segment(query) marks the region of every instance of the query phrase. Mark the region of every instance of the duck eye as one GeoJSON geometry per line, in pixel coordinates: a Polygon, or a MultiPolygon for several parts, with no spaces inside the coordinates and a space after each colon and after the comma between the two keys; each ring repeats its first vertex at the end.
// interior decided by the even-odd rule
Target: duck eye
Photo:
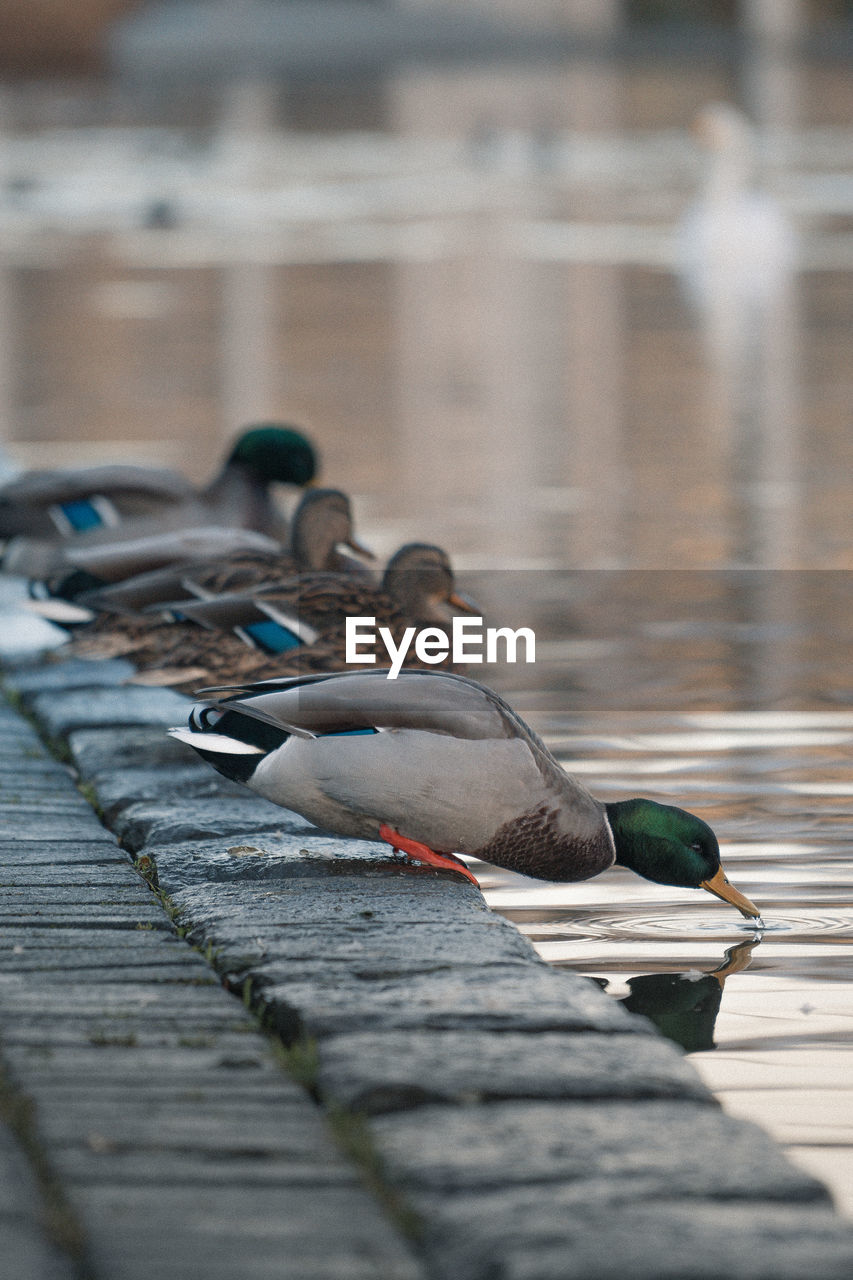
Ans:
{"type": "Polygon", "coordinates": [[[695,841],[688,846],[693,850],[700,853],[704,851],[701,842],[695,841]]]}

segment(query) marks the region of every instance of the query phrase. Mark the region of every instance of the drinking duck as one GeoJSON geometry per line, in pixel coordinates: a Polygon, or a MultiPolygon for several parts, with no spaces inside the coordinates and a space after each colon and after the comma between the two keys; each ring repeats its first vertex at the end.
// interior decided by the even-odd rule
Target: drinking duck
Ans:
{"type": "Polygon", "coordinates": [[[586,880],[616,863],[658,883],[704,889],[737,907],[744,916],[760,919],[758,909],[729,882],[722,869],[717,838],[708,824],[686,811],[646,799],[601,803],[563,769],[536,735],[503,699],[481,684],[456,674],[405,670],[393,681],[382,670],[357,670],[209,690],[220,697],[195,704],[187,728],[169,730],[226,776],[241,782],[268,800],[296,811],[321,828],[349,837],[384,841],[411,858],[461,873],[476,884],[474,876],[453,854],[462,853],[535,878],[558,881],[586,880]]]}
{"type": "Polygon", "coordinates": [[[53,561],[50,549],[70,538],[76,546],[89,547],[200,525],[241,526],[280,538],[288,528],[268,489],[273,482],[304,486],[312,481],[317,465],[314,448],[302,433],[291,427],[270,423],[253,425],[241,434],[214,480],[198,491],[179,473],[118,465],[75,471],[37,471],[25,473],[0,488],[0,538],[9,540],[3,559],[4,571],[42,578],[53,561]]]}

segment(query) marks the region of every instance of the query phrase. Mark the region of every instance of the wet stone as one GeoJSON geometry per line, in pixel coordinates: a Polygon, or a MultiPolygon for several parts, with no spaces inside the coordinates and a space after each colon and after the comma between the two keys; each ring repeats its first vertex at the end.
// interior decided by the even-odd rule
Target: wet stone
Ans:
{"type": "MultiPolygon", "coordinates": [[[[69,971],[67,959],[64,964],[57,959],[52,965],[25,957],[13,957],[8,961],[0,954],[0,974],[10,972],[42,974],[49,977],[51,982],[61,985],[96,975],[99,980],[113,984],[134,983],[140,981],[139,962],[135,960],[123,965],[119,962],[113,963],[87,963],[85,957],[79,959],[75,956],[73,970],[69,971]]],[[[168,962],[149,962],[145,969],[145,980],[151,984],[183,982],[210,981],[209,971],[204,978],[190,958],[183,961],[175,958],[168,962]]]]}
{"type": "Polygon", "coordinates": [[[17,1141],[10,1130],[4,1125],[0,1125],[0,1220],[12,1216],[25,1217],[32,1213],[34,1205],[38,1197],[38,1191],[28,1163],[17,1141]]]}
{"type": "MultiPolygon", "coordinates": [[[[91,775],[87,779],[93,787],[96,800],[107,821],[113,823],[117,814],[129,805],[136,804],[159,805],[174,818],[188,799],[215,798],[220,801],[228,797],[251,798],[251,794],[243,787],[222,777],[202,762],[196,764],[162,765],[146,769],[125,769],[107,770],[91,775]]],[[[262,806],[263,801],[255,797],[262,806]]]]}
{"type": "Polygon", "coordinates": [[[61,963],[71,966],[75,955],[96,956],[114,951],[127,957],[136,956],[143,962],[151,949],[161,950],[161,955],[170,955],[176,950],[193,955],[184,942],[176,937],[166,917],[161,913],[164,930],[139,929],[130,930],[125,926],[95,929],[86,937],[79,925],[58,926],[37,930],[12,924],[6,925],[0,935],[0,954],[33,955],[52,955],[61,963]]]}
{"type": "Polygon", "coordinates": [[[359,1111],[376,1114],[436,1103],[461,1105],[494,1100],[631,1098],[689,1098],[710,1102],[712,1097],[682,1056],[662,1038],[592,1033],[540,1033],[533,1041],[529,1035],[510,1032],[414,1031],[342,1035],[324,1042],[318,1081],[321,1091],[338,1103],[359,1111]]]}
{"type": "MultiPolygon", "coordinates": [[[[105,1181],[107,1174],[111,1185],[124,1187],[126,1195],[133,1196],[137,1187],[176,1184],[183,1186],[205,1186],[226,1195],[229,1187],[238,1187],[242,1190],[303,1187],[330,1188],[348,1188],[355,1194],[362,1194],[356,1170],[341,1163],[311,1163],[306,1156],[297,1162],[283,1157],[275,1158],[248,1150],[230,1155],[224,1161],[217,1152],[142,1147],[105,1149],[98,1134],[89,1146],[63,1147],[56,1155],[57,1170],[65,1178],[88,1183],[105,1181]]],[[[280,1273],[270,1275],[270,1280],[280,1280],[280,1273]]]]}
{"type": "Polygon", "coordinates": [[[416,922],[470,920],[492,915],[478,889],[456,874],[389,862],[379,846],[355,841],[342,842],[341,857],[333,857],[334,845],[321,849],[322,841],[305,851],[304,841],[247,833],[246,841],[216,842],[216,865],[236,864],[241,876],[258,874],[269,883],[210,883],[215,877],[203,873],[198,884],[184,889],[185,878],[194,867],[204,872],[212,863],[203,847],[198,863],[194,846],[148,847],[145,851],[156,863],[159,883],[197,929],[206,930],[219,923],[225,936],[230,925],[321,924],[338,927],[350,921],[373,919],[376,923],[401,926],[416,922]],[[362,856],[365,849],[374,853],[374,860],[362,856]],[[276,865],[274,876],[265,868],[276,865]]]}
{"type": "Polygon", "coordinates": [[[52,815],[57,814],[73,816],[84,819],[91,824],[93,816],[91,807],[81,794],[73,789],[69,791],[57,780],[57,784],[42,795],[35,797],[23,795],[19,791],[3,790],[0,794],[0,823],[7,823],[17,818],[24,832],[28,824],[36,824],[42,814],[52,815]]]}
{"type": "Polygon", "coordinates": [[[197,981],[178,983],[149,983],[141,979],[135,983],[105,983],[94,977],[87,982],[78,979],[59,986],[52,983],[39,983],[29,975],[17,982],[7,980],[0,987],[0,1008],[6,1016],[15,1014],[15,1007],[24,1008],[28,1017],[89,1018],[116,1016],[152,1021],[159,1018],[208,1019],[214,1028],[237,1018],[241,1011],[238,1003],[224,993],[214,976],[210,974],[197,981]]]}
{"type": "Polygon", "coordinates": [[[189,701],[181,695],[167,689],[149,689],[137,686],[122,686],[42,693],[32,698],[32,710],[49,738],[59,739],[77,729],[88,727],[122,727],[126,725],[152,725],[166,727],[185,722],[189,701]]]}
{"type": "Polygon", "coordinates": [[[313,976],[258,988],[270,1021],[288,1035],[297,1026],[317,1037],[365,1031],[372,1034],[392,1030],[440,1029],[534,1032],[580,1030],[649,1034],[649,1023],[626,1013],[616,1002],[608,1001],[594,983],[570,974],[560,975],[545,966],[531,963],[482,966],[451,966],[395,977],[383,975],[361,980],[347,975],[345,968],[334,974],[318,965],[313,976]]]}
{"type": "MultiPolygon", "coordinates": [[[[209,798],[185,796],[178,802],[143,801],[129,804],[116,813],[112,822],[113,831],[127,849],[138,851],[147,843],[159,845],[239,835],[243,836],[248,832],[272,830],[279,831],[288,824],[289,812],[250,794],[240,798],[216,796],[209,798]]],[[[304,820],[299,819],[297,829],[305,827],[304,820]]]]}
{"type": "Polygon", "coordinates": [[[26,838],[0,841],[0,868],[41,865],[54,867],[64,874],[73,874],[70,869],[77,863],[91,867],[98,865],[115,865],[130,870],[128,855],[117,847],[110,833],[100,828],[86,840],[60,841],[41,840],[26,838]]]}
{"type": "Polygon", "coordinates": [[[828,1194],[819,1182],[790,1164],[773,1141],[755,1125],[726,1115],[716,1107],[687,1101],[587,1102],[511,1102],[459,1109],[428,1107],[375,1118],[372,1132],[394,1183],[444,1194],[525,1184],[568,1183],[575,1189],[577,1206],[642,1198],[758,1199],[826,1202],[828,1194]]]}
{"type": "Polygon", "coordinates": [[[120,659],[89,661],[67,657],[55,662],[21,667],[4,673],[3,682],[6,687],[19,695],[26,704],[28,698],[41,693],[91,687],[108,687],[120,685],[135,673],[135,668],[130,662],[120,659]]]}
{"type": "MultiPolygon", "coordinates": [[[[369,918],[347,922],[332,933],[321,924],[295,925],[254,934],[251,963],[265,982],[283,983],[300,972],[305,961],[313,965],[319,960],[330,968],[344,964],[356,976],[363,972],[401,973],[458,964],[494,963],[530,960],[538,965],[538,958],[532,945],[500,916],[477,916],[472,921],[428,922],[409,922],[404,929],[391,930],[369,918]]],[[[222,971],[231,971],[246,963],[246,948],[226,943],[217,948],[216,965],[222,971]]]]}
{"type": "Polygon", "coordinates": [[[18,903],[28,911],[41,910],[42,914],[51,909],[61,914],[73,907],[92,912],[93,916],[118,909],[129,911],[140,908],[145,909],[153,902],[150,892],[139,880],[137,884],[123,882],[103,884],[96,879],[88,883],[40,883],[36,880],[11,883],[5,880],[0,870],[0,881],[3,887],[1,910],[4,915],[13,910],[18,903]]]}
{"type": "Polygon", "coordinates": [[[630,1280],[812,1280],[847,1280],[853,1269],[853,1232],[848,1224],[820,1208],[779,1205],[761,1201],[748,1204],[674,1200],[576,1205],[563,1189],[535,1187],[441,1198],[417,1197],[428,1227],[424,1247],[432,1276],[439,1280],[630,1280]]]}
{"type": "Polygon", "coordinates": [[[137,891],[139,885],[139,878],[125,858],[124,862],[60,864],[38,862],[0,865],[0,885],[4,888],[21,888],[29,886],[69,891],[76,893],[95,888],[103,890],[115,888],[123,892],[137,891]]]}
{"type": "Polygon", "coordinates": [[[6,936],[9,931],[5,930],[0,945],[0,968],[9,968],[20,973],[28,972],[50,974],[60,970],[68,979],[78,972],[85,977],[90,970],[98,970],[98,976],[110,969],[117,973],[133,972],[134,968],[144,969],[146,974],[151,972],[152,966],[169,969],[191,968],[200,975],[209,976],[209,967],[200,955],[174,936],[162,936],[154,930],[94,931],[91,938],[82,938],[79,931],[64,931],[63,936],[57,936],[62,931],[16,931],[18,937],[13,940],[6,936]]]}
{"type": "Polygon", "coordinates": [[[57,842],[62,841],[75,841],[90,842],[100,837],[114,845],[114,838],[104,830],[91,810],[87,812],[79,810],[75,803],[69,812],[58,812],[13,810],[11,806],[0,813],[0,844],[16,840],[57,842]]]}
{"type": "Polygon", "coordinates": [[[80,1273],[69,1257],[53,1246],[45,1236],[40,1221],[32,1223],[15,1219],[0,1218],[0,1258],[3,1266],[8,1268],[8,1275],[16,1280],[77,1280],[80,1273]]]}
{"type": "Polygon", "coordinates": [[[148,1092],[145,1087],[149,1079],[163,1080],[172,1097],[198,1096],[209,1089],[208,1075],[215,1074],[229,1094],[244,1087],[246,1081],[263,1070],[263,1062],[257,1048],[245,1034],[234,1047],[193,1048],[193,1042],[214,1038],[202,1026],[196,1030],[178,1025],[159,1027],[153,1033],[134,1021],[93,1025],[85,1043],[67,1043],[75,1028],[63,1028],[47,1044],[35,1038],[35,1028],[13,1030],[9,1040],[9,1073],[16,1074],[24,1088],[39,1086],[39,1098],[61,1090],[70,1077],[83,1081],[65,1101],[68,1107],[76,1107],[77,1101],[93,1089],[102,1095],[115,1088],[117,1080],[126,1080],[115,1106],[120,1109],[122,1098],[148,1092]]]}
{"type": "Polygon", "coordinates": [[[88,1010],[77,1020],[59,1017],[48,1035],[38,1017],[23,1009],[17,1017],[4,1012],[4,1054],[10,1074],[17,1073],[25,1089],[35,1085],[36,1076],[56,1087],[72,1084],[80,1096],[94,1087],[121,1086],[133,1096],[152,1079],[164,1084],[174,1080],[176,1088],[201,1087],[192,1074],[198,1071],[221,1070],[234,1088],[238,1074],[257,1072],[264,1042],[254,1039],[258,1027],[242,1018],[237,1007],[232,1018],[210,1020],[203,1009],[182,1018],[172,1010],[158,1016],[149,1010],[131,1011],[117,1006],[110,1010],[88,1010]],[[141,1073],[128,1076],[127,1072],[138,1059],[141,1073]]]}
{"type": "Polygon", "coordinates": [[[0,768],[0,803],[18,803],[21,797],[26,796],[27,803],[40,802],[44,799],[57,795],[65,786],[64,779],[67,775],[63,766],[32,774],[28,768],[14,771],[0,768]]]}
{"type": "Polygon", "coordinates": [[[152,929],[172,933],[172,927],[159,904],[155,902],[151,907],[130,905],[124,908],[112,905],[95,908],[88,903],[83,913],[79,904],[71,903],[61,906],[51,905],[48,901],[33,906],[29,901],[6,905],[0,899],[0,925],[4,934],[10,927],[21,926],[31,930],[52,931],[56,929],[76,927],[82,937],[85,933],[105,929],[123,928],[127,930],[152,929]]]}
{"type": "MultiPolygon", "coordinates": [[[[353,882],[371,875],[396,876],[404,870],[403,864],[393,858],[387,846],[368,841],[344,840],[320,832],[301,816],[272,804],[260,811],[278,816],[275,827],[254,829],[249,823],[224,838],[177,841],[169,845],[150,844],[144,852],[156,861],[161,885],[173,894],[188,886],[206,886],[217,882],[267,880],[292,880],[297,877],[341,880],[347,873],[353,882]]],[[[420,868],[404,868],[418,874],[420,868]]]]}
{"type": "MultiPolygon", "coordinates": [[[[97,1133],[101,1141],[100,1177],[109,1177],[109,1149],[135,1147],[166,1151],[180,1149],[204,1153],[222,1160],[251,1153],[255,1160],[282,1160],[290,1166],[311,1165],[311,1177],[321,1179],[323,1170],[338,1165],[338,1152],[318,1113],[306,1104],[304,1093],[285,1079],[275,1100],[268,1097],[230,1099],[223,1090],[216,1099],[216,1123],[211,1123],[209,1100],[202,1090],[184,1091],[173,1097],[125,1095],[122,1100],[100,1095],[76,1098],[71,1111],[66,1098],[56,1098],[45,1090],[39,1100],[39,1130],[45,1141],[54,1146],[87,1145],[88,1134],[97,1133]]],[[[356,1182],[356,1172],[351,1169],[349,1181],[356,1182]]]]}
{"type": "MultiPolygon", "coordinates": [[[[85,780],[101,775],[117,774],[123,770],[142,773],[143,769],[185,767],[189,764],[198,765],[198,758],[187,745],[168,736],[162,725],[144,726],[131,724],[113,728],[82,728],[72,731],[69,737],[69,746],[75,765],[85,780]]],[[[182,716],[170,723],[176,725],[186,723],[186,707],[182,716]]],[[[215,772],[206,766],[208,773],[217,778],[215,772]]]]}
{"type": "Polygon", "coordinates": [[[418,1280],[425,1274],[366,1191],[357,1193],[349,1188],[309,1187],[275,1188],[230,1186],[216,1192],[207,1184],[185,1186],[182,1182],[140,1187],[129,1198],[125,1187],[104,1182],[77,1185],[74,1202],[89,1215],[112,1226],[93,1241],[92,1254],[96,1274],[130,1280],[151,1280],[152,1276],[198,1276],[208,1280],[279,1280],[284,1273],[288,1280],[418,1280]]]}

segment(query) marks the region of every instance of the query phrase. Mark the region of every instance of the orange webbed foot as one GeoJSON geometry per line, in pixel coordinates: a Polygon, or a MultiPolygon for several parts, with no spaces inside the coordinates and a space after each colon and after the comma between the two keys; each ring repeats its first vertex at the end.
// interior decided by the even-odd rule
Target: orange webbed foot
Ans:
{"type": "Polygon", "coordinates": [[[464,876],[479,889],[479,883],[465,864],[452,854],[439,854],[420,842],[403,836],[383,822],[379,830],[380,837],[398,851],[415,860],[437,867],[454,871],[464,876]]]}

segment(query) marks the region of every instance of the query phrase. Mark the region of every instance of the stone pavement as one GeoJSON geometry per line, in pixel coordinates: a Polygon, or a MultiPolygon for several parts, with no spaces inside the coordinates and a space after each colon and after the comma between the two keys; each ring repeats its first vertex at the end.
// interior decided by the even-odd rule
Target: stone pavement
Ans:
{"type": "Polygon", "coordinates": [[[549,968],[511,924],[489,911],[476,888],[449,873],[403,865],[382,845],[336,839],[225,781],[162,731],[185,720],[188,700],[170,692],[123,686],[127,664],[60,662],[6,670],[4,685],[21,712],[0,704],[0,1279],[5,1280],[267,1279],[577,1280],[828,1280],[853,1275],[853,1229],[834,1214],[822,1185],[793,1167],[760,1129],[725,1116],[676,1048],[582,977],[549,968]]]}

